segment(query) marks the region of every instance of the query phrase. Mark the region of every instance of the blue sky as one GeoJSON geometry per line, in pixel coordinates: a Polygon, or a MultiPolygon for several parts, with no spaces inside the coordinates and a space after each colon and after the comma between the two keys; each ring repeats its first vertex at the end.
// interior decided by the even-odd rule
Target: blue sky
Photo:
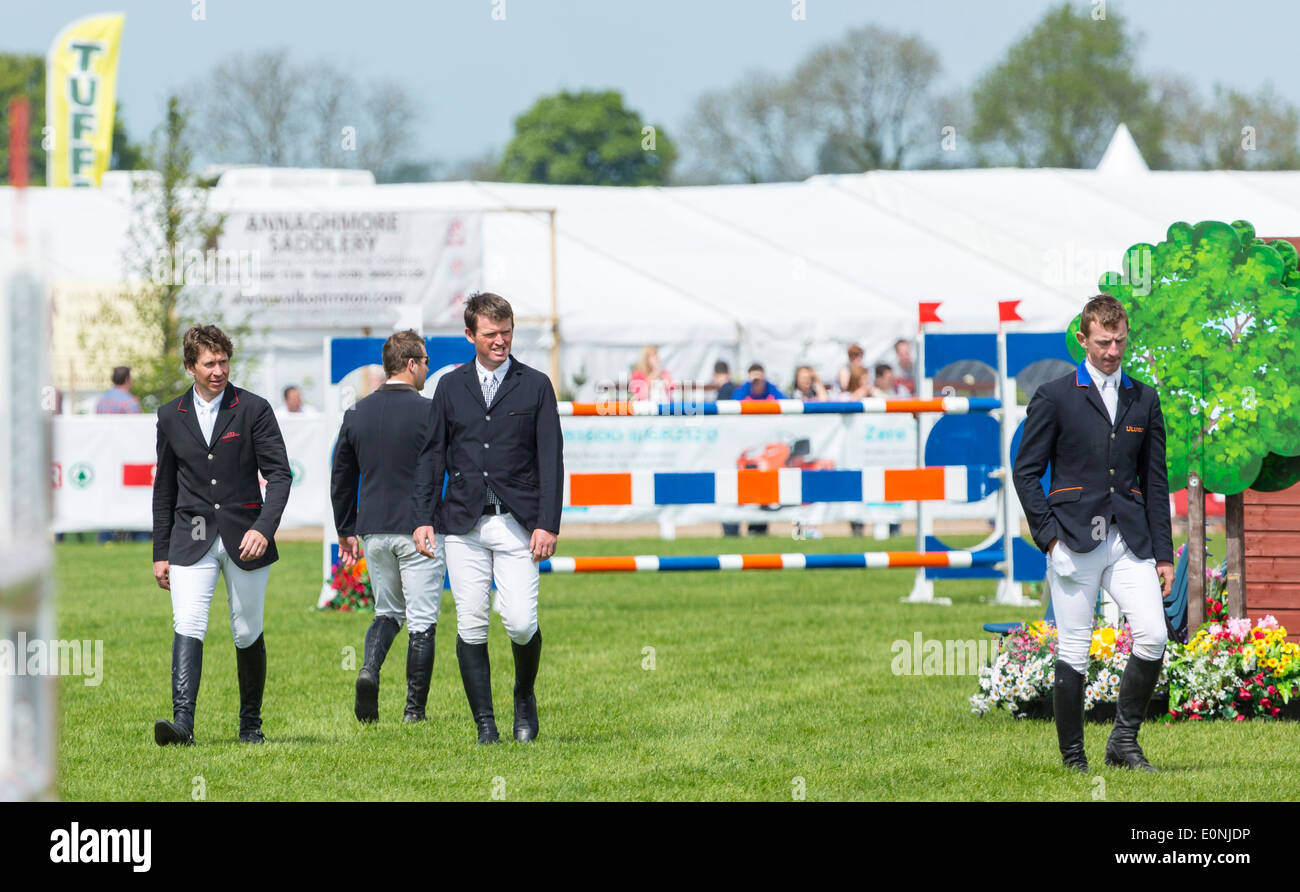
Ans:
{"type": "MultiPolygon", "coordinates": [[[[968,85],[1056,3],[1033,0],[806,0],[802,22],[792,17],[793,0],[311,0],[206,0],[202,22],[191,17],[198,0],[0,0],[0,50],[44,53],[57,30],[75,18],[107,10],[127,13],[118,83],[129,133],[141,141],[160,120],[167,90],[191,82],[231,52],[288,47],[299,62],[325,55],[364,78],[383,76],[403,80],[420,99],[424,112],[415,124],[417,157],[451,162],[503,147],[511,135],[513,118],[543,94],[563,89],[610,88],[621,90],[629,106],[671,134],[681,126],[700,92],[731,86],[754,67],[785,75],[813,48],[867,22],[921,36],[941,54],[943,89],[968,85]],[[505,21],[492,17],[504,1],[505,21]]],[[[1140,62],[1147,73],[1166,71],[1187,76],[1206,93],[1215,81],[1252,91],[1270,81],[1282,96],[1300,106],[1294,44],[1300,32],[1300,4],[1278,0],[1226,4],[1218,0],[1108,0],[1106,12],[1122,14],[1144,36],[1140,62]]],[[[1077,8],[1090,12],[1101,0],[1073,0],[1077,8]]]]}

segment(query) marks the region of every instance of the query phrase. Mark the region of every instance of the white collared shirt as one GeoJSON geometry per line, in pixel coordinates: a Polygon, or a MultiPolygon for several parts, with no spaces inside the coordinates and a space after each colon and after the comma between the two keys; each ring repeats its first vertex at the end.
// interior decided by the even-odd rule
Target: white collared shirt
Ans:
{"type": "Polygon", "coordinates": [[[205,443],[210,445],[217,416],[224,394],[224,390],[216,395],[212,401],[206,403],[194,388],[194,408],[199,425],[203,434],[205,443]]]}
{"type": "Polygon", "coordinates": [[[496,384],[498,388],[502,382],[510,365],[511,361],[509,355],[506,360],[494,370],[488,370],[482,365],[477,357],[475,358],[476,373],[481,388],[486,385],[488,377],[492,376],[496,378],[496,384]]]}
{"type": "Polygon", "coordinates": [[[1121,379],[1122,366],[1110,375],[1104,375],[1085,358],[1085,366],[1094,383],[1098,388],[1113,424],[1116,416],[1118,397],[1118,389],[1121,379]]]}

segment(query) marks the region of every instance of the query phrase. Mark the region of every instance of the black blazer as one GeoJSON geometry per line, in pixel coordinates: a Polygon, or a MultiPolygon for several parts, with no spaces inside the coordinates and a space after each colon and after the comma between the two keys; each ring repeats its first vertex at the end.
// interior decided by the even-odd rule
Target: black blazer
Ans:
{"type": "Polygon", "coordinates": [[[473,360],[442,376],[430,404],[429,436],[419,459],[417,474],[417,510],[422,524],[432,524],[438,532],[460,535],[470,532],[482,515],[489,481],[498,498],[528,532],[540,528],[559,535],[563,490],[563,443],[555,396],[549,378],[512,357],[505,377],[499,386],[489,410],[485,405],[473,360]],[[446,472],[446,492],[437,500],[446,472]]]}
{"type": "Polygon", "coordinates": [[[1128,547],[1140,558],[1172,562],[1173,555],[1165,457],[1165,428],[1156,389],[1121,373],[1115,423],[1111,421],[1098,388],[1081,360],[1074,372],[1040,386],[1029,403],[1022,439],[1013,469],[1013,480],[1036,544],[1045,552],[1053,538],[1059,538],[1074,552],[1089,552],[1101,544],[1096,531],[1106,531],[1113,516],[1128,547]],[[1052,469],[1048,496],[1044,496],[1040,481],[1049,463],[1052,469]]]}
{"type": "Polygon", "coordinates": [[[378,533],[398,533],[408,535],[421,524],[415,511],[416,461],[428,440],[429,402],[409,384],[385,384],[344,413],[333,458],[331,494],[335,525],[340,537],[378,533]]]}
{"type": "Polygon", "coordinates": [[[227,383],[215,423],[210,446],[204,440],[194,409],[194,388],[158,409],[157,460],[153,492],[153,560],[166,560],[181,567],[196,563],[212,545],[212,536],[219,534],[234,564],[243,569],[256,569],[278,560],[274,536],[289,497],[292,476],[283,439],[272,408],[264,398],[227,383]],[[247,562],[239,559],[240,543],[248,529],[255,529],[268,539],[268,547],[261,557],[247,562]],[[265,503],[259,485],[259,470],[267,482],[265,503]]]}

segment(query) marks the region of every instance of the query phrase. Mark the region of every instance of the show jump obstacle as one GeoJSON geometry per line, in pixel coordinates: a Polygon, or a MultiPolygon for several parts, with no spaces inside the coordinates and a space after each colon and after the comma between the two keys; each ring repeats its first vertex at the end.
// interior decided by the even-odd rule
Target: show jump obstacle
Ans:
{"type": "MultiPolygon", "coordinates": [[[[538,565],[543,573],[916,568],[916,578],[907,602],[945,604],[951,600],[934,596],[934,578],[996,578],[996,603],[1022,606],[1036,603],[1023,597],[1023,582],[1043,580],[1045,557],[1020,535],[1021,507],[1008,481],[1025,414],[1016,397],[1016,375],[1042,359],[1072,363],[1062,333],[997,332],[952,334],[935,331],[938,304],[922,304],[917,356],[917,398],[808,403],[797,400],[696,402],[559,402],[560,417],[601,417],[616,425],[621,419],[689,415],[727,415],[756,418],[796,414],[912,413],[917,425],[917,467],[904,468],[659,471],[637,470],[609,473],[565,472],[563,506],[800,505],[824,502],[915,502],[917,523],[916,551],[827,554],[728,554],[692,556],[555,557],[538,565]],[[971,549],[951,549],[935,537],[927,505],[937,501],[978,503],[990,498],[992,533],[971,549]],[[997,398],[934,395],[935,375],[956,363],[978,361],[996,373],[997,398]]],[[[342,382],[353,370],[379,362],[383,338],[331,338],[324,345],[330,430],[336,430],[353,396],[342,382]]],[[[432,376],[473,359],[473,346],[461,337],[426,338],[432,376]]],[[[329,598],[329,569],[337,557],[337,536],[327,509],[324,526],[322,603],[329,598]]],[[[1000,305],[1000,323],[1018,321],[1014,302],[1000,305]]]]}

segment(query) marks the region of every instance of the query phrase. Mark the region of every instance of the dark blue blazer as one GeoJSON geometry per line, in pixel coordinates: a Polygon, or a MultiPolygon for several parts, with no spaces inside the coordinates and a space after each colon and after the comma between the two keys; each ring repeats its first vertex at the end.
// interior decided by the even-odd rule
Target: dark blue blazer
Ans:
{"type": "Polygon", "coordinates": [[[340,537],[381,533],[409,534],[421,524],[415,511],[416,462],[428,438],[429,401],[408,384],[385,384],[344,413],[332,462],[331,497],[335,525],[340,537]]]}
{"type": "Polygon", "coordinates": [[[219,534],[234,565],[251,571],[278,560],[274,536],[289,497],[292,475],[283,439],[272,408],[264,398],[227,383],[213,430],[211,446],[205,442],[195,413],[193,388],[158,409],[156,466],[153,493],[153,559],[187,567],[203,557],[219,534]],[[240,543],[248,529],[257,529],[269,542],[262,557],[247,561],[239,559],[240,543]],[[265,501],[260,487],[259,471],[266,480],[265,501]]]}
{"type": "Polygon", "coordinates": [[[1101,544],[1113,518],[1129,548],[1140,558],[1172,562],[1173,555],[1165,457],[1165,428],[1156,389],[1121,373],[1115,422],[1111,421],[1097,385],[1092,380],[1082,360],[1074,372],[1040,386],[1031,400],[1013,472],[1014,483],[1036,544],[1045,553],[1053,538],[1059,538],[1075,552],[1089,552],[1101,544]],[[1049,491],[1045,497],[1040,481],[1050,462],[1051,472],[1049,491]]]}
{"type": "Polygon", "coordinates": [[[430,403],[429,437],[420,455],[417,473],[417,510],[422,524],[432,524],[437,532],[458,535],[470,533],[482,515],[488,482],[502,503],[529,533],[538,528],[559,534],[564,481],[562,436],[554,392],[549,377],[511,357],[508,370],[488,410],[485,404],[473,360],[442,376],[430,403]],[[437,497],[446,473],[446,490],[440,501],[437,497]]]}

